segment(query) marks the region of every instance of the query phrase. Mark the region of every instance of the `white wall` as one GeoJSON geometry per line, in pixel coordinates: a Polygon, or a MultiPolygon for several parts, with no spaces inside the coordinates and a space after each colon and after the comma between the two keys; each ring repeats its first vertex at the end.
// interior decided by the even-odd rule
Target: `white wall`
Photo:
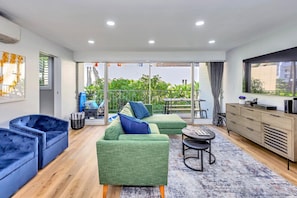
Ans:
{"type": "Polygon", "coordinates": [[[64,59],[62,60],[61,75],[61,97],[62,95],[61,103],[57,103],[61,105],[61,114],[62,118],[66,119],[70,119],[69,118],[70,113],[79,111],[78,110],[78,104],[76,96],[76,71],[75,67],[76,67],[75,63],[71,60],[67,59],[68,60],[64,59]]]}
{"type": "Polygon", "coordinates": [[[27,30],[22,28],[21,33],[21,40],[15,44],[8,44],[0,43],[0,50],[18,54],[26,57],[26,65],[25,100],[17,102],[7,103],[0,103],[0,127],[7,127],[9,121],[15,117],[27,114],[39,113],[39,52],[41,51],[58,57],[61,61],[57,68],[62,68],[62,70],[57,72],[61,74],[62,79],[59,85],[57,85],[57,97],[61,108],[56,110],[58,117],[63,118],[69,118],[69,114],[73,111],[75,111],[76,105],[76,101],[74,100],[75,94],[75,85],[69,86],[69,82],[75,80],[75,64],[73,61],[73,53],[66,49],[27,30]]]}
{"type": "Polygon", "coordinates": [[[253,42],[237,48],[230,51],[226,53],[226,67],[224,71],[223,89],[224,91],[224,103],[238,102],[238,96],[243,95],[247,96],[247,99],[258,98],[258,103],[277,106],[277,110],[284,110],[284,99],[292,99],[287,97],[273,96],[268,96],[257,94],[252,94],[242,93],[242,69],[243,63],[241,62],[245,59],[254,57],[290,48],[297,46],[297,26],[292,24],[289,26],[284,27],[278,31],[272,32],[264,38],[257,40],[253,42]]]}

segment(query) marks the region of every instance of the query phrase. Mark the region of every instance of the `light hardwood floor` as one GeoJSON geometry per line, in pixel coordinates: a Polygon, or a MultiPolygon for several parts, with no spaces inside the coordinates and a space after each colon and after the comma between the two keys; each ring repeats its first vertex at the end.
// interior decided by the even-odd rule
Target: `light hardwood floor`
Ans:
{"type": "MultiPolygon", "coordinates": [[[[70,130],[69,146],[65,151],[46,167],[38,172],[38,174],[15,194],[13,198],[62,198],[102,198],[102,187],[98,181],[98,173],[96,153],[96,142],[103,134],[106,126],[86,126],[82,129],[78,130],[70,130]]],[[[219,131],[232,142],[237,145],[250,154],[256,159],[266,165],[271,169],[284,177],[290,182],[297,186],[297,163],[290,163],[290,171],[287,170],[287,160],[265,149],[242,137],[232,132],[228,137],[226,130],[223,128],[218,127],[219,131]]],[[[114,198],[119,198],[121,190],[121,186],[109,186],[107,197],[114,198]]]]}

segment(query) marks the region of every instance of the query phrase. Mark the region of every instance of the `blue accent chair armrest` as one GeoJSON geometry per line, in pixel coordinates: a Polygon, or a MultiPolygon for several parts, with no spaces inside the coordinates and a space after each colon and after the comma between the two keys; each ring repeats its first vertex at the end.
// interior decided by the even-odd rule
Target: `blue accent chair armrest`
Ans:
{"type": "Polygon", "coordinates": [[[8,129],[0,128],[0,197],[10,197],[20,188],[36,175],[38,171],[38,138],[30,135],[20,133],[13,130],[8,129]]]}
{"type": "Polygon", "coordinates": [[[38,137],[38,146],[39,156],[38,163],[39,169],[43,168],[65,150],[68,146],[68,125],[69,125],[68,121],[45,115],[35,114],[33,115],[27,115],[16,118],[10,121],[9,124],[10,129],[13,129],[22,133],[29,134],[38,137]]]}

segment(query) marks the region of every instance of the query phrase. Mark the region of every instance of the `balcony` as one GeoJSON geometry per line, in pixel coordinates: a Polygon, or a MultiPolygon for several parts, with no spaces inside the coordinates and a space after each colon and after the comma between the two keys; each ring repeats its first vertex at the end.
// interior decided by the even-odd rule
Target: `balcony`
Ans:
{"type": "MultiPolygon", "coordinates": [[[[156,114],[171,113],[175,113],[179,115],[185,119],[191,119],[191,91],[179,90],[154,90],[150,92],[147,90],[108,90],[108,110],[109,116],[118,113],[127,102],[132,101],[141,101],[145,104],[153,104],[153,113],[156,114]],[[175,99],[179,98],[182,100],[176,100],[172,106],[178,107],[182,107],[184,108],[179,108],[175,111],[170,112],[166,111],[166,104],[165,99],[174,97],[175,99]]],[[[102,89],[102,91],[97,92],[91,96],[87,95],[88,99],[95,99],[98,104],[102,102],[104,98],[104,94],[102,89]]],[[[207,116],[205,110],[203,115],[197,110],[197,106],[195,106],[196,112],[195,110],[194,118],[206,118],[207,116]]],[[[195,98],[198,98],[198,94],[196,94],[195,98]]]]}

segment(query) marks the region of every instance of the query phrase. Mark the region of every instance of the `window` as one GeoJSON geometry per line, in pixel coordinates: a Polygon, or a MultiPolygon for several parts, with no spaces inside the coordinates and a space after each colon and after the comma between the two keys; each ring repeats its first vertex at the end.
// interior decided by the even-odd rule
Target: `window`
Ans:
{"type": "Polygon", "coordinates": [[[297,48],[292,48],[290,49],[249,59],[243,61],[244,65],[243,86],[243,92],[263,94],[283,96],[297,96],[297,77],[297,66],[296,68],[297,60],[297,48]]]}
{"type": "Polygon", "coordinates": [[[52,73],[53,57],[47,56],[49,55],[40,54],[39,59],[39,79],[40,89],[52,89],[52,73]]]}

